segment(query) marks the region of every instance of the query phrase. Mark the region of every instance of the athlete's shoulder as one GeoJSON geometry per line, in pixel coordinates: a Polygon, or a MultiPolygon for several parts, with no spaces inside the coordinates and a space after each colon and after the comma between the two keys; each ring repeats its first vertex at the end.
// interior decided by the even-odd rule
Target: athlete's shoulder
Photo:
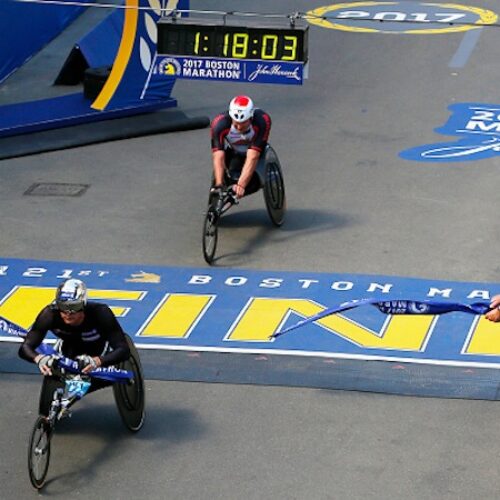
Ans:
{"type": "Polygon", "coordinates": [[[89,301],[85,307],[85,312],[86,316],[88,315],[89,319],[91,318],[98,323],[102,322],[107,325],[112,324],[118,323],[116,316],[112,310],[107,304],[100,302],[95,302],[89,301]]]}
{"type": "Polygon", "coordinates": [[[57,306],[53,303],[51,303],[47,305],[40,311],[39,316],[45,319],[51,319],[57,316],[58,314],[58,310],[57,306]]]}
{"type": "Polygon", "coordinates": [[[269,113],[267,113],[264,109],[260,108],[255,108],[254,111],[254,116],[259,116],[268,115],[269,117],[269,113]]]}
{"type": "Polygon", "coordinates": [[[99,302],[90,301],[89,300],[85,306],[84,312],[87,314],[100,315],[105,315],[111,313],[112,315],[112,312],[110,308],[107,304],[99,302]]]}
{"type": "Polygon", "coordinates": [[[225,128],[230,126],[231,124],[231,119],[228,112],[224,112],[219,114],[214,117],[211,123],[211,127],[212,129],[217,128],[225,128]]]}
{"type": "Polygon", "coordinates": [[[51,328],[55,323],[58,320],[59,316],[57,309],[54,304],[49,304],[42,309],[39,313],[35,321],[32,329],[41,330],[47,330],[51,328]]]}
{"type": "Polygon", "coordinates": [[[257,121],[264,122],[265,122],[269,124],[271,123],[271,118],[269,114],[264,110],[260,108],[256,108],[254,111],[254,115],[253,117],[254,121],[259,122],[257,121]]]}
{"type": "Polygon", "coordinates": [[[97,320],[106,318],[110,316],[114,316],[113,313],[108,305],[101,302],[93,302],[89,301],[85,306],[85,315],[96,319],[97,320]]]}

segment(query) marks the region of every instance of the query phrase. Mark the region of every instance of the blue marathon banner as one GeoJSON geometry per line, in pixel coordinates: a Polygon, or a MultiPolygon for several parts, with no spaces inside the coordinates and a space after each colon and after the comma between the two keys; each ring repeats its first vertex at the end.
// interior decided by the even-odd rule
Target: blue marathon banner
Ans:
{"type": "Polygon", "coordinates": [[[158,59],[153,73],[170,77],[175,76],[175,78],[221,81],[226,81],[250,83],[301,85],[305,77],[304,62],[294,62],[251,60],[174,56],[168,55],[158,59]]]}
{"type": "Polygon", "coordinates": [[[438,315],[453,312],[461,312],[478,315],[482,315],[489,311],[489,304],[485,302],[477,302],[469,305],[455,302],[429,301],[394,300],[360,299],[346,302],[337,307],[329,308],[315,315],[305,319],[274,334],[269,338],[275,338],[308,324],[334,314],[345,312],[358,307],[366,305],[371,305],[377,307],[379,311],[385,314],[396,315],[406,314],[411,315],[417,314],[424,315],[438,315]]]}

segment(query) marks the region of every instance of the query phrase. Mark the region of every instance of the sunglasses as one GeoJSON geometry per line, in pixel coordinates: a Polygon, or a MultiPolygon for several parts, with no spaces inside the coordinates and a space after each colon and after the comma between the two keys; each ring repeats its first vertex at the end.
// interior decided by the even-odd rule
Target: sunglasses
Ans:
{"type": "Polygon", "coordinates": [[[64,314],[71,315],[78,313],[82,311],[83,311],[83,307],[82,307],[75,309],[76,308],[69,306],[65,306],[63,305],[58,307],[59,312],[64,314]]]}

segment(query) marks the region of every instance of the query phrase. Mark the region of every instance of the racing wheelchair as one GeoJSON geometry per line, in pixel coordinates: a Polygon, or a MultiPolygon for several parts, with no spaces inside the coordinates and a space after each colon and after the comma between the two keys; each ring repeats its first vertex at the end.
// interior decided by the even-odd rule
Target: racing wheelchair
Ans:
{"type": "MultiPolygon", "coordinates": [[[[284,222],[286,206],[285,186],[280,161],[274,149],[268,144],[257,165],[256,172],[260,183],[260,187],[263,191],[266,208],[271,221],[276,227],[280,227],[284,222]]],[[[210,196],[207,210],[204,218],[202,246],[204,259],[208,264],[212,264],[214,260],[218,241],[218,227],[221,216],[239,201],[229,186],[220,191],[217,196],[210,196]]],[[[236,183],[238,179],[233,179],[227,174],[228,180],[232,183],[236,183]]]]}
{"type": "Polygon", "coordinates": [[[85,375],[81,372],[78,362],[60,355],[54,348],[46,344],[42,344],[39,348],[39,352],[58,356],[54,368],[55,376],[45,376],[42,387],[39,404],[39,415],[36,420],[30,436],[28,450],[28,467],[30,480],[34,488],[40,490],[45,483],[50,460],[51,446],[51,439],[54,433],[57,422],[65,417],[71,416],[70,408],[88,392],[92,384],[97,384],[96,389],[112,386],[117,407],[122,420],[127,429],[133,432],[139,431],[143,425],[145,416],[145,395],[143,371],[138,352],[131,338],[127,334],[126,338],[131,354],[129,359],[121,363],[116,367],[98,368],[85,375]]]}

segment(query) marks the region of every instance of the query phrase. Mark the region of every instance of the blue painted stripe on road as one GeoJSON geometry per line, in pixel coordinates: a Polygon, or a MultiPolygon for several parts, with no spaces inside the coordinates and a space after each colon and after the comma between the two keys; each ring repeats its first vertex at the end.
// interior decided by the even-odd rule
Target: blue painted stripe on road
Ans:
{"type": "Polygon", "coordinates": [[[483,28],[479,28],[466,32],[456,52],[449,63],[449,67],[454,69],[463,68],[467,63],[475,47],[478,42],[482,32],[483,28]]]}

